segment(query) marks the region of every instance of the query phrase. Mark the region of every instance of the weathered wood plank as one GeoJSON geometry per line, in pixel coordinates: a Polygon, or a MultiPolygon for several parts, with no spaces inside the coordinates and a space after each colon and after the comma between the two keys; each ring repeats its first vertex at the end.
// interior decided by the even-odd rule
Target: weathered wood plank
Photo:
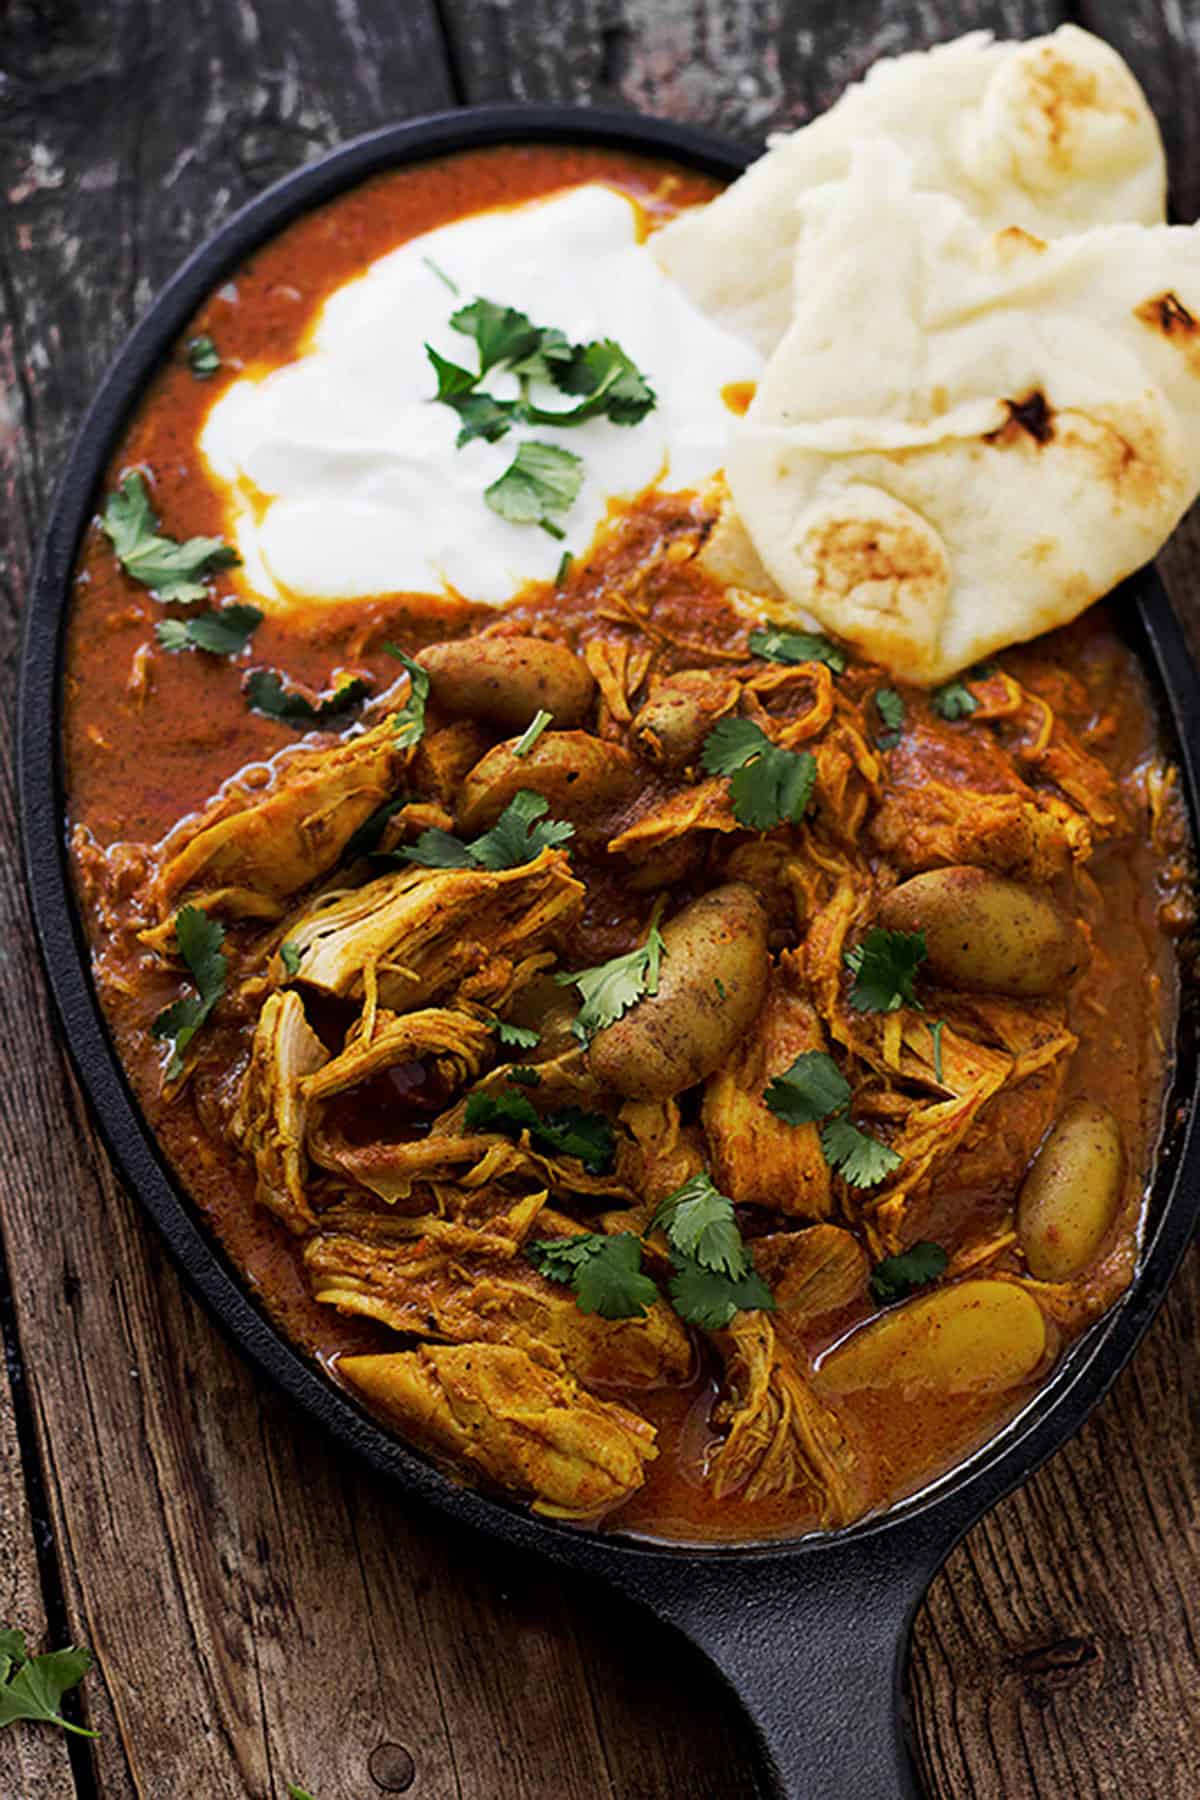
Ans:
{"type": "Polygon", "coordinates": [[[1052,0],[964,0],[918,8],[909,0],[871,0],[849,7],[827,0],[796,4],[773,0],[628,0],[443,0],[465,98],[471,104],[506,98],[624,104],[753,139],[772,129],[801,123],[829,105],[847,83],[860,77],[877,57],[954,37],[969,29],[988,28],[1003,36],[1023,36],[1053,28],[1069,11],[1052,0]]]}
{"type": "MultiPolygon", "coordinates": [[[[14,1354],[10,1354],[8,1373],[0,1373],[0,1625],[23,1629],[31,1649],[55,1648],[46,1642],[46,1621],[35,1546],[34,1529],[27,1502],[10,1375],[18,1375],[14,1354]]],[[[0,1732],[0,1795],[37,1795],[40,1800],[73,1800],[76,1792],[65,1741],[58,1731],[22,1725],[0,1732]]]]}

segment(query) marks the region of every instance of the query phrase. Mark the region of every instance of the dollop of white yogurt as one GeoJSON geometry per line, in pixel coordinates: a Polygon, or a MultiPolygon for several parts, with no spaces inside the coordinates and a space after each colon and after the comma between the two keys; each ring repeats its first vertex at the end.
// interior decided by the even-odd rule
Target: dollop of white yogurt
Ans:
{"type": "MultiPolygon", "coordinates": [[[[612,499],[630,498],[652,483],[666,489],[693,488],[723,467],[732,415],[721,391],[758,378],[760,354],[704,317],[639,242],[638,211],[633,200],[606,186],[590,183],[535,202],[478,213],[409,241],[336,291],[320,309],[304,356],[275,370],[237,380],[209,410],[199,443],[209,471],[226,495],[227,533],[243,557],[239,577],[249,594],[276,606],[403,592],[457,591],[470,600],[499,604],[528,579],[552,579],[564,550],[585,552],[612,499]],[[437,384],[424,345],[473,370],[479,365],[474,341],[449,327],[451,313],[477,296],[519,308],[539,326],[560,328],[575,343],[611,337],[632,359],[657,393],[657,406],[637,426],[621,427],[599,417],[572,428],[517,426],[498,442],[454,446],[461,421],[451,408],[432,399],[437,384]],[[528,437],[561,446],[583,458],[583,482],[558,542],[537,526],[510,523],[491,510],[482,496],[528,437]]],[[[499,398],[516,394],[514,377],[492,374],[484,385],[499,398]]],[[[571,399],[538,389],[539,404],[570,406],[571,399]]]]}

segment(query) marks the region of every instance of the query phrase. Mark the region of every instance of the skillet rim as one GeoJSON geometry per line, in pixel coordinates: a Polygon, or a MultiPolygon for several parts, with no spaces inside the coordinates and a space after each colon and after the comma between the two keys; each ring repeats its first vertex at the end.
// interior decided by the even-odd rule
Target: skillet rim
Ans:
{"type": "MultiPolygon", "coordinates": [[[[23,630],[18,721],[18,794],[27,883],[38,944],[68,1053],[116,1172],[156,1225],[192,1291],[259,1370],[322,1428],[382,1476],[458,1521],[598,1574],[625,1575],[702,1556],[707,1564],[742,1565],[831,1553],[889,1533],[945,1548],[1073,1435],[1116,1378],[1157,1310],[1200,1216],[1200,1130],[1196,1125],[1198,1078],[1185,1005],[1181,1010],[1182,1052],[1173,1070],[1167,1105],[1187,1115],[1159,1158],[1139,1265],[1127,1294],[1071,1349],[1026,1406],[980,1449],[925,1488],[881,1514],[839,1531],[773,1540],[729,1543],[659,1540],[544,1520],[524,1505],[464,1485],[381,1426],[270,1322],[174,1177],[128,1085],[95,992],[69,870],[59,718],[62,655],[74,563],[109,455],[149,380],[202,300],[239,263],[296,217],[377,173],[460,151],[523,141],[591,143],[678,162],[719,177],[735,177],[756,152],[707,130],[617,110],[514,104],[437,113],[368,132],[288,175],[246,204],[200,246],[158,293],[102,380],[72,444],[41,539],[23,630]]],[[[1157,573],[1149,567],[1124,585],[1139,608],[1134,647],[1174,738],[1171,752],[1184,773],[1192,840],[1200,842],[1200,676],[1157,573]]]]}

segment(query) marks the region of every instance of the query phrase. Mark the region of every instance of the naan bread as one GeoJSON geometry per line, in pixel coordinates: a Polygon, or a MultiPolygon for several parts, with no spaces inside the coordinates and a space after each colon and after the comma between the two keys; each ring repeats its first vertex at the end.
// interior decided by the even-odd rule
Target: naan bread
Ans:
{"type": "Polygon", "coordinates": [[[883,137],[910,158],[916,187],[954,196],[982,225],[995,229],[1014,224],[1048,239],[1109,222],[1161,223],[1165,215],[1165,160],[1156,123],[1136,80],[1119,55],[1101,40],[1070,24],[1025,43],[997,42],[981,31],[931,50],[881,60],[825,114],[792,134],[774,136],[768,152],[713,203],[683,214],[652,238],[653,253],[704,312],[769,355],[784,333],[790,316],[792,271],[801,217],[797,204],[810,188],[845,177],[854,148],[865,137],[883,137]]]}
{"type": "Polygon", "coordinates": [[[750,411],[732,431],[726,470],[732,499],[761,560],[788,602],[909,680],[937,682],[992,651],[1064,623],[1154,555],[1200,487],[1200,229],[1114,224],[1048,243],[1019,230],[983,232],[955,200],[921,191],[892,144],[875,141],[856,152],[849,178],[805,196],[792,323],[766,368],[750,411]]]}

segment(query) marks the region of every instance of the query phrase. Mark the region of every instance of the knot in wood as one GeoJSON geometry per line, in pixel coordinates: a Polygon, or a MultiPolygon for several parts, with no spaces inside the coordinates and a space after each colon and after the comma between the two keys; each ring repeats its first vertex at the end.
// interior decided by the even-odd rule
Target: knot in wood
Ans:
{"type": "Polygon", "coordinates": [[[410,1788],[415,1778],[416,1771],[413,1757],[404,1746],[389,1742],[382,1742],[373,1751],[368,1762],[368,1771],[377,1786],[388,1793],[402,1793],[410,1788]]]}

